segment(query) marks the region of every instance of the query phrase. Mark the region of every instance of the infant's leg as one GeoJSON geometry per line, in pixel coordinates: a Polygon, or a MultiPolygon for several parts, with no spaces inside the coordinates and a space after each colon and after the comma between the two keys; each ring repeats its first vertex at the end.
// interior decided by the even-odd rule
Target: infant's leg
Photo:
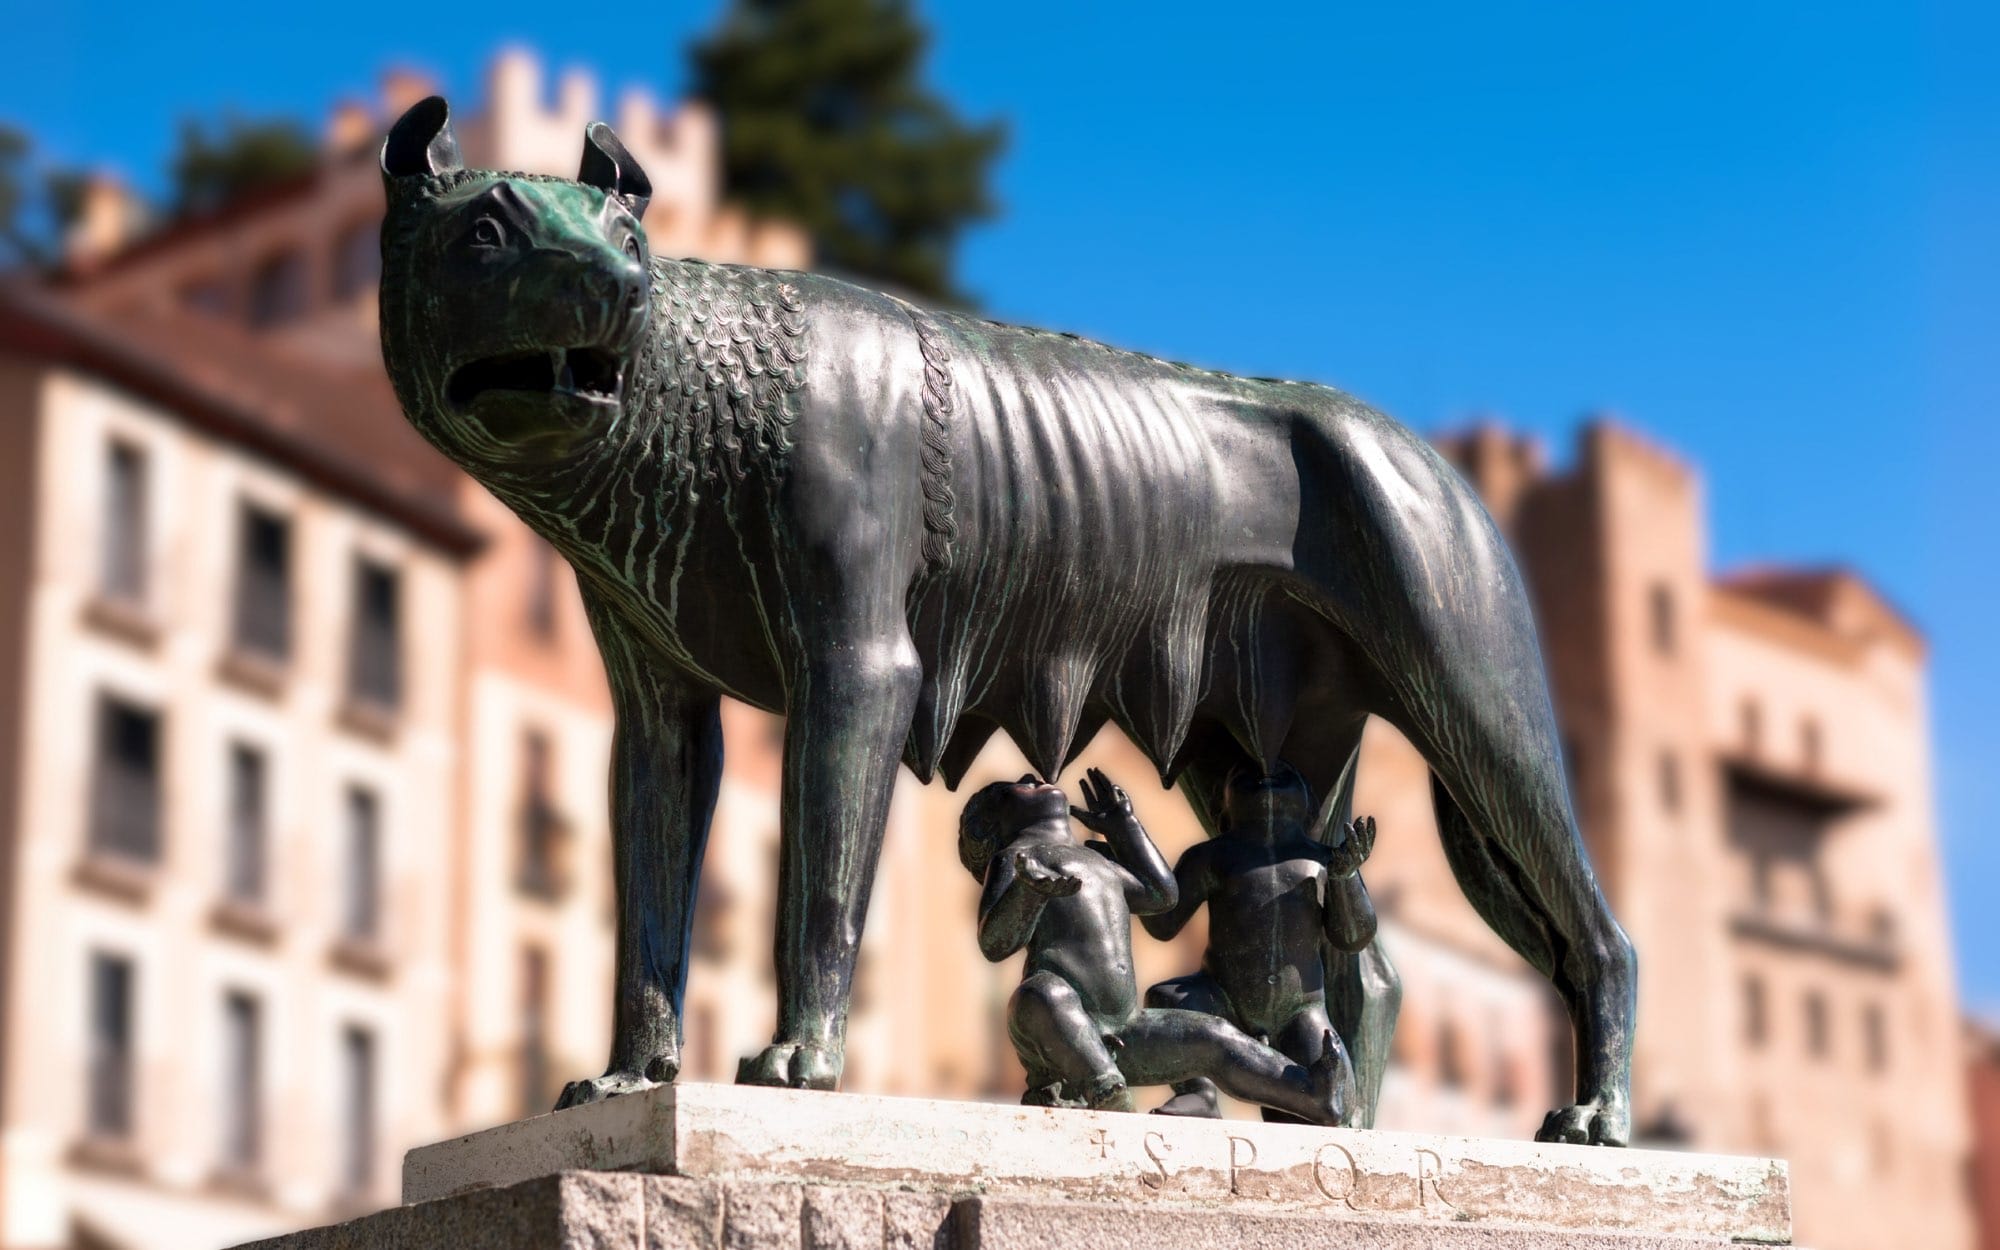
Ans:
{"type": "Polygon", "coordinates": [[[1008,1011],[1009,1033],[1023,1064],[1030,1074],[1030,1098],[1035,1097],[1038,1087],[1060,1081],[1068,1097],[1095,1108],[1129,1110],[1131,1105],[1126,1082],[1097,1028],[1073,987],[1054,973],[1040,972],[1025,979],[1011,998],[1008,1011]]]}
{"type": "MultiPolygon", "coordinates": [[[[1300,1011],[1273,1034],[1272,1043],[1282,1054],[1308,1070],[1323,1063],[1335,1074],[1344,1114],[1342,1124],[1350,1126],[1359,1109],[1353,1065],[1338,1034],[1331,1027],[1324,1003],[1313,1003],[1300,1011]]],[[[1262,1115],[1268,1122],[1306,1122],[1286,1112],[1266,1107],[1262,1115]]]]}
{"type": "MultiPolygon", "coordinates": [[[[1346,1113],[1339,1074],[1324,1060],[1310,1069],[1292,1062],[1218,1017],[1186,1010],[1146,1009],[1121,1035],[1120,1065],[1131,1084],[1171,1083],[1201,1074],[1214,1080],[1222,1090],[1239,1099],[1289,1112],[1318,1125],[1338,1123],[1346,1113]]],[[[1351,1071],[1345,1087],[1351,1091],[1351,1071]]]]}
{"type": "MultiPolygon", "coordinates": [[[[1145,1006],[1149,1008],[1182,1009],[1201,1012],[1227,1019],[1230,1015],[1227,999],[1217,982],[1204,971],[1157,983],[1146,992],[1145,1006]]],[[[1202,1118],[1221,1118],[1219,1091],[1214,1082],[1204,1075],[1173,1082],[1173,1096],[1154,1111],[1158,1114],[1202,1118]]]]}

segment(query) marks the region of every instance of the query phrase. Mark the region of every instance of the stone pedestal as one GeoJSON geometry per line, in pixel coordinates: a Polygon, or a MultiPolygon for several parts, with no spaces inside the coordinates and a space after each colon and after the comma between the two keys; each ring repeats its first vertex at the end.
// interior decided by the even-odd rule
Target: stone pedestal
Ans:
{"type": "Polygon", "coordinates": [[[1634,1250],[1790,1243],[1789,1179],[1782,1161],[1375,1132],[687,1084],[548,1115],[412,1151],[404,1164],[404,1206],[339,1226],[260,1243],[257,1250],[438,1250],[485,1246],[498,1250],[679,1250],[1026,1250],[1173,1250],[1215,1247],[1430,1247],[1490,1250],[1556,1246],[1634,1250]]]}

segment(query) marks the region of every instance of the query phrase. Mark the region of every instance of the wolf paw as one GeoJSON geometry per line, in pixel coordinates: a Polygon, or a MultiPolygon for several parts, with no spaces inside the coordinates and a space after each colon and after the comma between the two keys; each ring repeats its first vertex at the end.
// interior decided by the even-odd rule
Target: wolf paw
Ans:
{"type": "Polygon", "coordinates": [[[1631,1133],[1631,1118],[1629,1108],[1615,1104],[1593,1104],[1570,1105],[1550,1112],[1536,1136],[1537,1141],[1622,1147],[1629,1145],[1631,1133]]]}
{"type": "Polygon", "coordinates": [[[615,1096],[647,1090],[671,1081],[673,1073],[667,1073],[663,1079],[650,1079],[648,1075],[631,1070],[613,1070],[598,1077],[573,1081],[565,1086],[556,1104],[555,1111],[601,1101],[615,1096]]]}
{"type": "Polygon", "coordinates": [[[838,1084],[844,1056],[832,1048],[809,1043],[778,1042],[767,1047],[761,1052],[740,1062],[737,1077],[738,1084],[832,1091],[838,1084]]]}

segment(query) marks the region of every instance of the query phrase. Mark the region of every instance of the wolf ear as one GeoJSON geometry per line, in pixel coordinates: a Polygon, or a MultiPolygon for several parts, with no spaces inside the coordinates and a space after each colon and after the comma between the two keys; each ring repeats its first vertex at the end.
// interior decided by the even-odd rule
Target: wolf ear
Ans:
{"type": "Polygon", "coordinates": [[[581,183],[602,189],[623,199],[636,217],[643,217],[652,190],[650,180],[611,128],[603,122],[594,122],[586,127],[583,152],[578,178],[581,183]]]}
{"type": "Polygon", "coordinates": [[[434,175],[463,168],[457,142],[451,130],[448,105],[441,96],[430,96],[411,106],[391,128],[381,150],[381,166],[385,177],[394,178],[416,175],[434,175]]]}

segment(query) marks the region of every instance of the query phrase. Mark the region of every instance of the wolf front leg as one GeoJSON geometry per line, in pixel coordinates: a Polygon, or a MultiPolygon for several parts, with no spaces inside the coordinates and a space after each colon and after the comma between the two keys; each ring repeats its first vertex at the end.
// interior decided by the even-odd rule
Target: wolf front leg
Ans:
{"type": "Polygon", "coordinates": [[[784,761],[776,959],[779,1025],[772,1045],[740,1065],[741,1083],[830,1090],[837,1085],[844,1061],[844,1037],[853,974],[881,848],[891,790],[912,715],[921,674],[913,646],[899,627],[892,639],[849,645],[826,645],[793,677],[784,761]]]}
{"type": "Polygon", "coordinates": [[[643,654],[628,634],[593,603],[590,615],[611,686],[616,721],[611,760],[612,835],[619,924],[616,957],[616,991],[611,1058],[603,1076],[569,1083],[558,1102],[558,1109],[673,1081],[681,1068],[681,1013],[687,973],[690,933],[702,858],[713,814],[723,763],[719,694],[689,684],[643,654]]]}

